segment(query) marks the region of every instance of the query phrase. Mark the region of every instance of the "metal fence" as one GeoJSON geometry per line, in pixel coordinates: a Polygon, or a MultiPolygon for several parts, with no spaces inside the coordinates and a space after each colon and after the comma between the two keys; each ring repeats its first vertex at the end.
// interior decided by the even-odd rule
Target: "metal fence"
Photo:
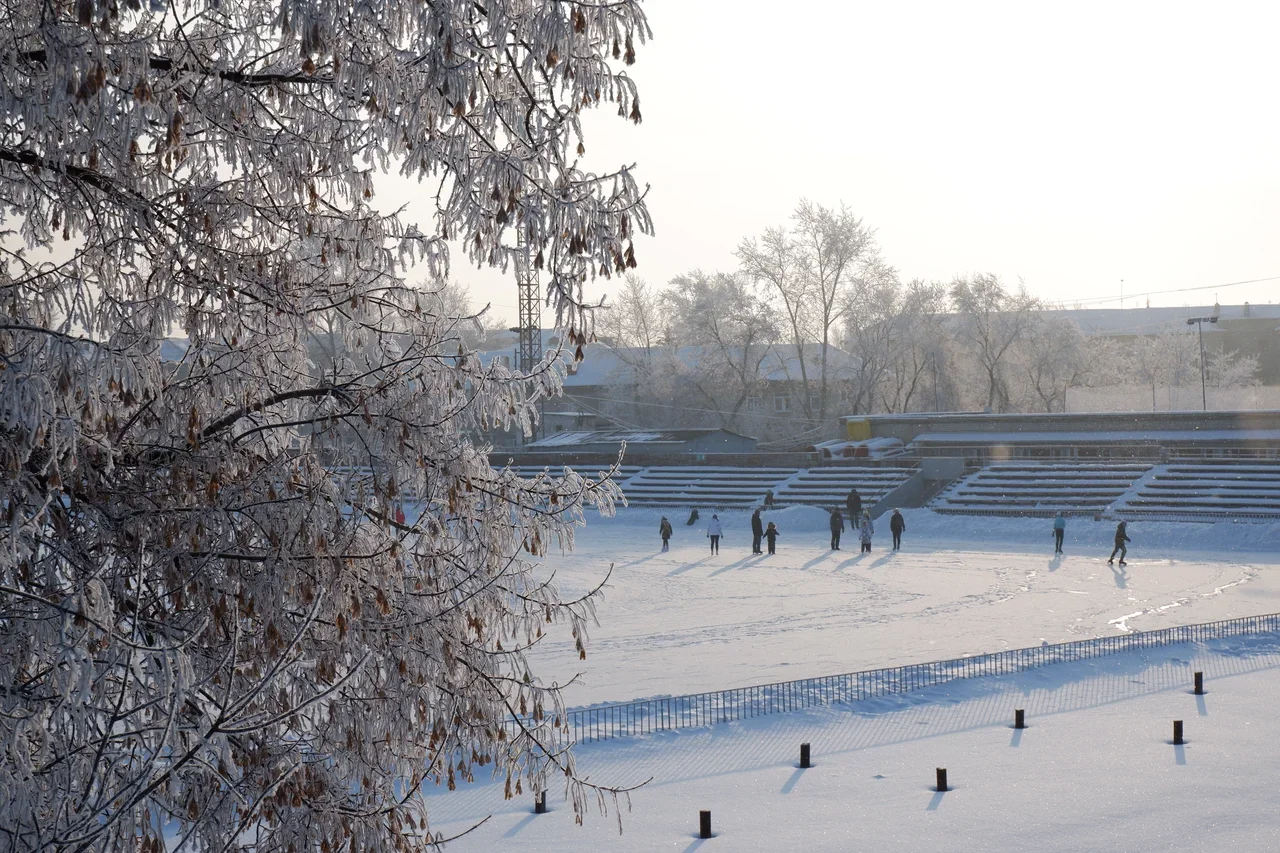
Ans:
{"type": "Polygon", "coordinates": [[[1184,643],[1280,632],[1280,614],[1270,614],[997,652],[975,656],[681,696],[665,697],[620,704],[568,710],[566,735],[573,742],[588,742],[710,725],[778,713],[907,692],[959,680],[1019,672],[1052,664],[1090,659],[1128,651],[1184,643]]]}

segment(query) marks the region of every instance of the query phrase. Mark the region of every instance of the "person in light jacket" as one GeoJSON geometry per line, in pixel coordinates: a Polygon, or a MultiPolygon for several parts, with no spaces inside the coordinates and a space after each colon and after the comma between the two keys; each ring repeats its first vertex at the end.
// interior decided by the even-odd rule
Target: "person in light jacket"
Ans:
{"type": "Polygon", "coordinates": [[[719,554],[719,541],[722,535],[722,527],[717,514],[713,514],[707,528],[707,535],[710,540],[710,548],[712,554],[719,554]]]}
{"type": "Polygon", "coordinates": [[[669,540],[673,534],[673,528],[668,520],[665,516],[661,518],[660,529],[660,534],[662,541],[662,551],[665,552],[669,551],[669,540]]]}
{"type": "Polygon", "coordinates": [[[864,510],[862,516],[859,526],[859,530],[861,545],[861,552],[866,553],[871,553],[871,548],[872,536],[874,533],[874,526],[868,511],[864,510]]]}

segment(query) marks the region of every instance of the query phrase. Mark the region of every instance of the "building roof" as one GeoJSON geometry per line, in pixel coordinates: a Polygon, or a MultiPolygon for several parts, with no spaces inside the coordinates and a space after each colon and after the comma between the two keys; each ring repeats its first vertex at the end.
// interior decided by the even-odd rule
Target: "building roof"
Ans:
{"type": "Polygon", "coordinates": [[[1221,444],[1239,442],[1280,443],[1280,429],[1228,429],[1182,430],[1166,430],[1034,431],[927,433],[916,436],[911,443],[915,445],[959,445],[980,446],[1004,444],[1062,445],[1135,443],[1146,444],[1177,443],[1200,443],[1221,444]]]}
{"type": "MultiPolygon", "coordinates": [[[[1055,314],[1073,320],[1086,335],[1098,334],[1107,335],[1153,334],[1171,326],[1183,326],[1188,318],[1213,316],[1216,307],[1221,321],[1228,321],[1246,319],[1280,319],[1280,305],[1229,305],[1210,305],[1199,306],[1089,309],[1061,309],[1055,314]]],[[[1207,335],[1214,329],[1206,324],[1204,331],[1207,335]]]]}
{"type": "MultiPolygon", "coordinates": [[[[584,360],[576,364],[570,363],[575,348],[566,346],[565,355],[570,360],[563,383],[566,388],[621,384],[633,382],[635,368],[649,360],[660,366],[666,365],[693,371],[703,359],[717,357],[714,348],[698,346],[668,347],[614,347],[601,341],[583,346],[584,360]]],[[[757,378],[769,381],[784,381],[801,377],[800,364],[794,347],[784,344],[762,344],[766,348],[757,378]]],[[[833,345],[828,345],[828,375],[830,379],[854,378],[859,360],[855,356],[833,345]]],[[[820,361],[823,345],[815,343],[804,346],[804,355],[811,374],[820,361]]],[[[479,354],[482,362],[488,364],[493,358],[511,354],[505,351],[491,350],[479,354]]],[[[732,356],[739,357],[741,351],[733,351],[732,356]]],[[[553,343],[547,343],[547,349],[553,348],[553,343]]]]}
{"type": "Polygon", "coordinates": [[[623,442],[651,447],[664,445],[677,446],[698,438],[716,434],[723,434],[745,439],[751,439],[733,431],[716,428],[691,428],[664,430],[616,430],[566,431],[557,433],[526,445],[527,449],[559,447],[568,447],[592,444],[617,444],[623,442]]]}

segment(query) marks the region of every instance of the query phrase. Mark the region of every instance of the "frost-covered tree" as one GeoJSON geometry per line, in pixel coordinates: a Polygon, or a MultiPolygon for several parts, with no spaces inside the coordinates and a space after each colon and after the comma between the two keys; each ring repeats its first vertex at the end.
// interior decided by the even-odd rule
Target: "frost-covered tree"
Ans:
{"type": "Polygon", "coordinates": [[[663,305],[673,321],[668,334],[681,355],[671,366],[678,374],[679,383],[693,391],[694,398],[723,428],[740,429],[747,400],[762,384],[761,368],[772,349],[771,344],[778,331],[763,298],[745,275],[695,271],[674,278],[662,295],[663,305]]]}
{"type": "Polygon", "coordinates": [[[857,310],[858,296],[854,291],[856,281],[878,278],[878,270],[884,267],[878,256],[873,230],[865,225],[843,204],[835,210],[802,198],[792,216],[790,228],[779,227],[767,229],[761,237],[742,240],[736,253],[743,272],[756,281],[765,283],[782,313],[799,368],[800,406],[808,420],[815,424],[825,422],[829,398],[830,346],[849,310],[857,310]],[[818,344],[816,357],[810,352],[810,344],[818,344]],[[817,376],[811,378],[810,359],[817,376]]]}
{"type": "Polygon", "coordinates": [[[1016,359],[1020,366],[1027,386],[1028,409],[1042,409],[1045,413],[1066,412],[1068,388],[1085,383],[1090,375],[1106,365],[1099,364],[1113,359],[1109,343],[1103,340],[1088,341],[1074,321],[1048,312],[1042,312],[1033,318],[1018,350],[1016,359]]]}
{"type": "Polygon", "coordinates": [[[954,326],[956,341],[960,349],[971,361],[984,389],[985,401],[983,405],[989,410],[999,412],[1010,411],[1012,400],[1009,372],[1009,365],[1015,344],[1027,333],[1039,308],[1038,302],[1021,287],[1013,293],[1006,289],[996,276],[989,274],[978,274],[970,277],[956,277],[950,285],[950,296],[956,315],[954,326]]]}
{"type": "Polygon", "coordinates": [[[583,642],[593,600],[565,601],[535,575],[529,557],[569,545],[584,504],[610,509],[617,488],[573,475],[529,481],[493,469],[464,433],[529,424],[537,399],[559,387],[549,363],[527,378],[481,363],[463,347],[443,347],[454,321],[405,281],[411,263],[445,276],[449,240],[475,263],[505,267],[525,247],[568,331],[581,337],[583,282],[635,266],[631,237],[651,225],[630,169],[599,175],[584,170],[580,112],[604,104],[639,122],[637,91],[622,69],[649,31],[637,1],[563,3],[546,0],[436,0],[430,4],[275,0],[0,2],[0,425],[0,850],[404,850],[428,843],[428,816],[418,788],[496,770],[514,796],[562,780],[580,815],[589,795],[562,746],[560,697],[530,674],[523,653],[558,618],[583,642]],[[374,208],[374,174],[390,170],[430,184],[434,218],[416,225],[374,208]],[[343,344],[319,358],[314,335],[333,329],[343,344]]]}

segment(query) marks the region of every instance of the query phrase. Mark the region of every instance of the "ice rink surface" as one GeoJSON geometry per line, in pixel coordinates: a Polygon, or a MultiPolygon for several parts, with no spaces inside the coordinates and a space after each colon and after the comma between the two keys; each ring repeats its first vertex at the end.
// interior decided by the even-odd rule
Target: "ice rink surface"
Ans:
{"type": "MultiPolygon", "coordinates": [[[[548,815],[534,815],[529,791],[509,801],[485,772],[455,792],[428,789],[432,830],[449,836],[484,823],[444,849],[462,851],[883,851],[1031,849],[1039,851],[1228,849],[1251,853],[1280,849],[1280,743],[1274,723],[1280,698],[1280,637],[1148,649],[1005,676],[964,680],[897,696],[576,747],[580,775],[609,786],[649,782],[603,816],[593,807],[578,827],[559,780],[551,783],[548,815]],[[698,810],[711,809],[716,838],[697,839],[698,810]],[[934,792],[935,768],[947,766],[953,791],[934,792]],[[1205,671],[1210,693],[1191,696],[1192,671],[1205,671]],[[798,769],[798,746],[813,743],[815,767],[798,769]],[[1170,744],[1173,719],[1185,720],[1188,744],[1170,744]],[[1030,729],[1012,730],[1013,709],[1026,708],[1030,729]]],[[[571,553],[547,555],[542,564],[567,594],[590,589],[614,565],[583,662],[564,631],[553,630],[532,656],[534,672],[548,682],[582,674],[565,692],[571,706],[757,684],[1280,611],[1280,525],[1131,523],[1128,566],[1107,566],[1115,522],[1069,520],[1064,556],[1054,558],[1050,520],[951,516],[909,510],[903,551],[889,552],[888,517],[879,520],[871,555],[859,555],[856,537],[845,532],[842,551],[830,551],[826,513],[811,508],[766,514],[782,531],[776,556],[752,556],[747,513],[719,513],[726,531],[720,556],[710,556],[704,522],[686,526],[687,512],[667,512],[676,532],[671,552],[659,553],[659,511],[624,510],[612,520],[590,517],[571,553]]]]}
{"type": "Polygon", "coordinates": [[[696,526],[686,526],[687,511],[665,513],[676,529],[670,552],[660,553],[658,511],[622,509],[612,520],[590,516],[571,553],[548,555],[543,562],[564,592],[580,592],[598,583],[613,564],[585,661],[579,661],[567,632],[553,630],[531,657],[535,673],[548,683],[580,677],[565,690],[568,703],[577,706],[788,680],[1205,621],[1280,611],[1280,524],[1131,523],[1128,566],[1107,566],[1115,522],[1070,519],[1063,557],[1053,558],[1050,520],[939,515],[927,510],[908,510],[902,551],[889,551],[888,515],[878,519],[872,554],[859,554],[856,536],[845,531],[840,551],[830,551],[826,512],[799,507],[764,515],[781,529],[777,555],[752,556],[748,513],[719,513],[725,529],[720,556],[709,555],[705,511],[696,526]]]}
{"type": "Polygon", "coordinates": [[[482,826],[444,848],[451,851],[588,851],[706,853],[717,851],[874,851],[878,853],[1015,850],[1046,852],[1223,850],[1264,853],[1280,849],[1280,802],[1274,794],[1280,774],[1280,739],[1275,737],[1275,709],[1280,700],[1280,647],[1270,642],[1233,641],[1200,647],[1173,646],[1054,666],[1009,676],[967,680],[894,697],[578,747],[579,771],[600,782],[620,785],[652,780],[621,804],[622,835],[613,803],[605,816],[593,807],[578,827],[558,781],[551,784],[548,814],[534,815],[528,795],[504,802],[501,783],[480,783],[429,797],[433,830],[453,835],[488,817],[482,826]],[[696,837],[700,809],[712,811],[714,838],[696,837]],[[1195,697],[1189,690],[1193,670],[1205,671],[1207,694],[1195,697]],[[798,769],[798,744],[812,743],[814,767],[798,769]],[[934,789],[936,767],[947,767],[950,790],[941,794],[934,789]],[[1171,744],[1174,719],[1184,720],[1185,745],[1171,744]],[[1011,727],[1014,708],[1026,709],[1028,729],[1011,727]]]}

